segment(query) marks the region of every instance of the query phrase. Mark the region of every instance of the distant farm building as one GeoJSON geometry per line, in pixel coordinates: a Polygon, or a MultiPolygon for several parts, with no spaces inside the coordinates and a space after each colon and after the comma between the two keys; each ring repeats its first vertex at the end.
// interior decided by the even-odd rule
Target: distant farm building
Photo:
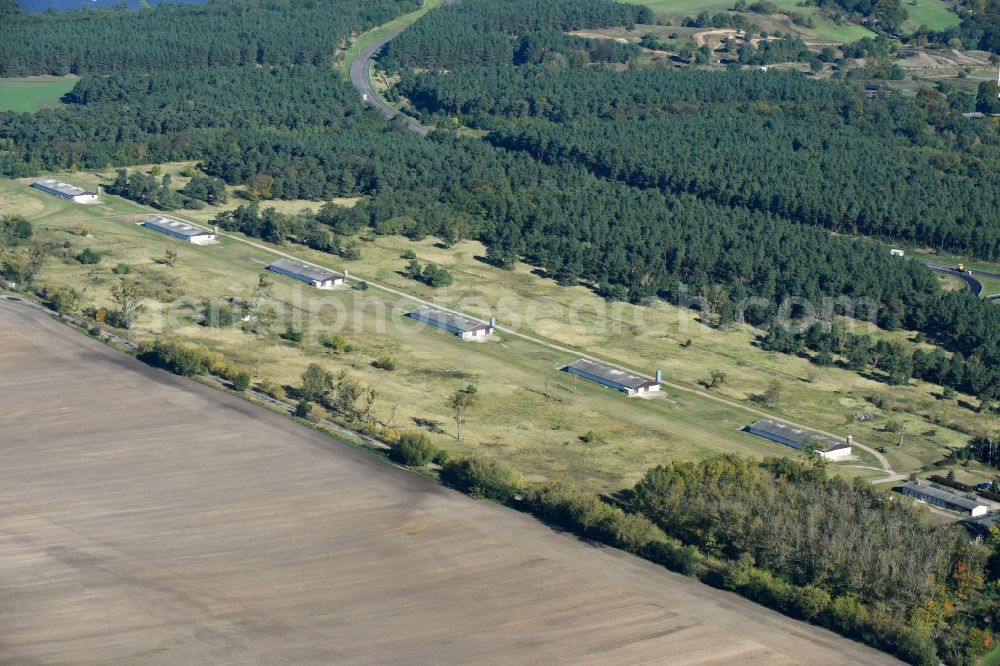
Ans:
{"type": "Polygon", "coordinates": [[[330,289],[344,284],[346,276],[296,260],[283,258],[267,266],[268,270],[294,278],[320,289],[330,289]]]}
{"type": "Polygon", "coordinates": [[[564,371],[624,393],[630,396],[634,396],[659,391],[660,387],[661,373],[657,371],[655,380],[627,372],[621,369],[588,360],[581,359],[563,368],[564,371]]]}
{"type": "Polygon", "coordinates": [[[968,515],[972,517],[983,516],[987,514],[989,507],[980,501],[968,498],[935,485],[925,482],[919,482],[911,481],[900,488],[901,493],[919,500],[936,506],[968,515]]]}
{"type": "Polygon", "coordinates": [[[824,459],[834,461],[843,460],[852,457],[852,445],[841,443],[811,431],[797,428],[768,419],[761,419],[744,428],[744,431],[797,450],[803,450],[809,445],[824,459]]]}
{"type": "Polygon", "coordinates": [[[99,202],[99,194],[91,191],[50,178],[51,179],[43,179],[33,182],[32,187],[41,191],[78,203],[88,204],[99,202]]]}
{"type": "Polygon", "coordinates": [[[216,239],[214,232],[173,218],[158,215],[145,219],[142,224],[146,228],[195,244],[208,244],[216,239]]]}
{"type": "Polygon", "coordinates": [[[495,331],[495,319],[491,318],[490,323],[488,324],[459,315],[425,306],[422,306],[411,312],[407,313],[407,317],[426,323],[449,332],[464,340],[485,338],[495,331]]]}

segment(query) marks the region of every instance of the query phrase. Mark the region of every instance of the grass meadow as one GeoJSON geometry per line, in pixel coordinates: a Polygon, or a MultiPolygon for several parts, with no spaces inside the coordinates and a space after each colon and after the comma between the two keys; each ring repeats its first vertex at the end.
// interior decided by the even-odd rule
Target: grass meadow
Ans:
{"type": "Polygon", "coordinates": [[[57,104],[59,99],[73,88],[78,78],[68,76],[61,77],[0,78],[0,111],[33,112],[45,107],[57,104]]]}

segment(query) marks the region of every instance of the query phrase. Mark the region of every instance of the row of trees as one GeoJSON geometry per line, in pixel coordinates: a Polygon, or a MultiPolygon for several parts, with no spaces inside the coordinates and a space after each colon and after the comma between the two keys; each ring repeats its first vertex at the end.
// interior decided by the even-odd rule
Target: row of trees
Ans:
{"type": "MultiPolygon", "coordinates": [[[[1000,397],[1000,359],[994,346],[986,345],[972,350],[968,357],[960,350],[949,356],[940,347],[928,352],[919,348],[909,351],[901,344],[880,339],[875,340],[870,336],[847,333],[840,324],[818,322],[804,330],[796,331],[778,324],[773,325],[761,339],[763,349],[792,354],[801,354],[808,350],[814,353],[811,360],[821,366],[834,365],[836,356],[842,358],[844,366],[854,371],[879,373],[889,385],[904,385],[913,377],[976,396],[988,407],[1000,397]]],[[[994,325],[1000,323],[999,317],[994,320],[994,325]]]]}
{"type": "MultiPolygon", "coordinates": [[[[970,664],[993,643],[987,629],[989,608],[996,608],[995,586],[987,585],[987,577],[997,575],[989,565],[990,550],[971,543],[961,527],[931,528],[911,503],[892,500],[863,481],[853,483],[826,477],[823,467],[782,459],[759,462],[727,456],[699,462],[675,462],[650,470],[634,489],[628,507],[683,543],[736,564],[727,575],[753,578],[752,569],[759,569],[794,586],[813,589],[812,598],[834,616],[849,611],[845,601],[840,608],[829,606],[831,599],[852,600],[858,618],[884,613],[891,622],[904,625],[916,636],[935,641],[940,655],[948,663],[970,664]]],[[[908,654],[903,657],[918,664],[926,659],[937,663],[932,654],[908,654]]],[[[908,633],[884,632],[898,640],[908,633]]],[[[773,590],[762,596],[773,599],[773,590]]]]}

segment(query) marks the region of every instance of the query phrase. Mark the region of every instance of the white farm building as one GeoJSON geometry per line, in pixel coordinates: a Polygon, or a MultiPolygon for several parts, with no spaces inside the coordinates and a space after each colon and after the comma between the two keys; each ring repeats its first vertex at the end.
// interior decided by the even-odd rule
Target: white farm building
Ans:
{"type": "Polygon", "coordinates": [[[767,419],[761,419],[744,428],[744,431],[797,450],[810,447],[824,459],[832,461],[846,460],[852,456],[852,445],[838,442],[832,439],[811,431],[798,428],[767,419]]]}
{"type": "Polygon", "coordinates": [[[50,178],[36,181],[32,184],[32,187],[39,190],[77,203],[85,204],[100,203],[99,194],[85,189],[50,178]]]}
{"type": "Polygon", "coordinates": [[[331,289],[336,286],[343,285],[345,281],[345,276],[322,268],[291,259],[283,258],[267,266],[268,270],[294,278],[320,289],[331,289]]]}
{"type": "Polygon", "coordinates": [[[173,218],[157,215],[145,219],[141,224],[147,228],[195,244],[208,244],[215,240],[214,232],[173,218]]]}
{"type": "Polygon", "coordinates": [[[494,332],[495,320],[491,319],[490,323],[488,324],[459,315],[444,311],[422,306],[411,312],[407,313],[407,317],[426,323],[449,332],[465,340],[485,338],[494,332]]]}
{"type": "Polygon", "coordinates": [[[563,368],[564,371],[624,393],[629,396],[636,396],[660,391],[661,372],[657,371],[655,380],[628,372],[624,370],[585,359],[581,359],[563,368]]]}
{"type": "Polygon", "coordinates": [[[990,509],[984,502],[961,495],[927,482],[911,481],[900,488],[900,492],[917,500],[956,512],[963,513],[972,517],[985,516],[990,509]]]}

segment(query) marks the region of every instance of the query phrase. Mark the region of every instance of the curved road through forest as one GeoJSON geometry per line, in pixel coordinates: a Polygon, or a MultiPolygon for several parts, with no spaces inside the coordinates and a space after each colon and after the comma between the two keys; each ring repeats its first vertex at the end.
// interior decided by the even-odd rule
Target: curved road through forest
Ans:
{"type": "Polygon", "coordinates": [[[403,114],[399,114],[386,103],[373,89],[369,74],[372,61],[375,54],[390,41],[400,34],[403,30],[398,30],[384,36],[361,51],[357,59],[351,63],[350,72],[350,79],[353,86],[366,97],[366,101],[388,118],[393,120],[398,114],[406,119],[406,128],[422,136],[426,136],[429,130],[403,114]]]}
{"type": "MultiPolygon", "coordinates": [[[[426,136],[429,132],[429,128],[423,126],[405,114],[398,112],[386,103],[378,93],[373,89],[370,78],[371,64],[375,55],[389,42],[403,32],[404,28],[385,35],[361,51],[358,57],[350,65],[350,79],[353,86],[364,96],[366,101],[390,120],[399,116],[406,119],[406,128],[422,136],[426,136]]],[[[457,0],[444,0],[443,5],[453,5],[457,0]]]]}
{"type": "Polygon", "coordinates": [[[992,295],[983,295],[984,286],[976,277],[978,277],[995,280],[1000,280],[1000,273],[991,272],[971,269],[966,273],[960,273],[952,266],[926,260],[919,260],[926,266],[933,271],[959,278],[964,281],[974,295],[994,303],[1000,303],[1000,294],[992,295]]]}

